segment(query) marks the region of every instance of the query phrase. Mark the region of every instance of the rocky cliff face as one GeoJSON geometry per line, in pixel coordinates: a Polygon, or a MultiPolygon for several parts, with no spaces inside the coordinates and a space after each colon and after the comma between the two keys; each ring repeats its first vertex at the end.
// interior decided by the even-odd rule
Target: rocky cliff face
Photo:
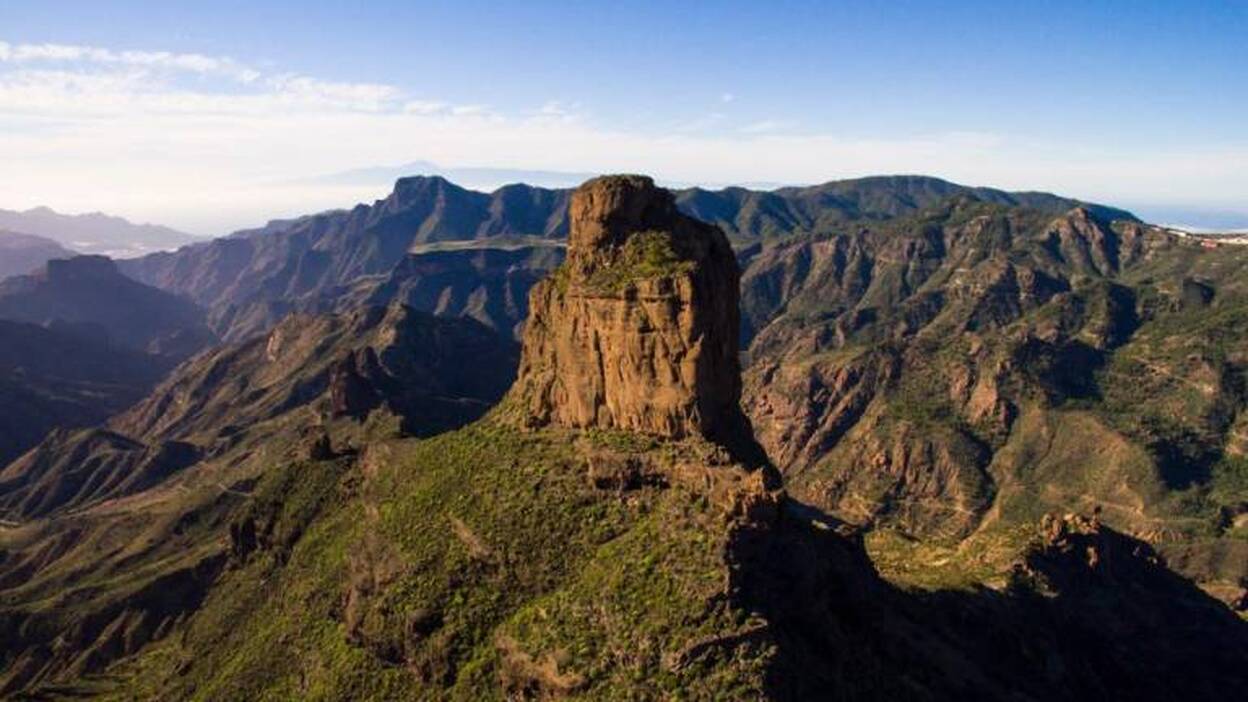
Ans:
{"type": "Polygon", "coordinates": [[[739,404],[741,385],[737,348],[739,272],[730,245],[721,230],[678,213],[672,195],[644,177],[614,176],[591,180],[571,196],[568,259],[560,270],[532,290],[519,378],[511,395],[523,408],[526,425],[630,430],[668,438],[703,436],[725,443],[748,432],[739,404]]]}

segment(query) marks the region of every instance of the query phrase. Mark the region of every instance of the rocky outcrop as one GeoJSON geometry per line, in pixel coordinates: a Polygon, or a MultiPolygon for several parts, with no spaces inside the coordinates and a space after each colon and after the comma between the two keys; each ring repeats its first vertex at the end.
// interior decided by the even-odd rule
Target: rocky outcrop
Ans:
{"type": "Polygon", "coordinates": [[[648,177],[614,176],[591,180],[573,194],[570,207],[571,228],[567,262],[532,291],[519,378],[511,394],[527,425],[630,430],[668,438],[703,436],[726,444],[748,435],[748,426],[739,408],[741,385],[737,350],[739,270],[727,239],[719,229],[680,214],[670,193],[655,186],[648,177]]]}
{"type": "Polygon", "coordinates": [[[1084,274],[1097,275],[1110,275],[1118,273],[1123,266],[1133,263],[1143,255],[1146,230],[1137,223],[1123,223],[1117,231],[1106,221],[1087,208],[1082,206],[1074,208],[1051,223],[1045,235],[1045,243],[1068,265],[1084,274]]]}
{"type": "Polygon", "coordinates": [[[348,354],[333,365],[330,370],[329,381],[329,391],[330,412],[334,417],[345,416],[362,419],[372,410],[381,404],[382,399],[367,376],[376,365],[376,355],[370,347],[361,352],[348,354]]]}

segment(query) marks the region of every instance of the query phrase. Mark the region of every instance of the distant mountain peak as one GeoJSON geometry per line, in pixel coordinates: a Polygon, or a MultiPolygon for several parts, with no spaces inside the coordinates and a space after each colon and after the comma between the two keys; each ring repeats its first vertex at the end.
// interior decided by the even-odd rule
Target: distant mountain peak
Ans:
{"type": "Polygon", "coordinates": [[[137,224],[124,218],[99,212],[76,214],[63,214],[45,205],[21,211],[0,210],[0,229],[7,229],[48,238],[81,253],[108,255],[115,258],[134,257],[157,251],[174,249],[199,240],[193,236],[165,226],[145,223],[137,224]]]}
{"type": "Polygon", "coordinates": [[[439,175],[416,175],[403,177],[396,180],[393,190],[394,195],[401,196],[448,190],[453,190],[463,192],[470,192],[439,175]]]}

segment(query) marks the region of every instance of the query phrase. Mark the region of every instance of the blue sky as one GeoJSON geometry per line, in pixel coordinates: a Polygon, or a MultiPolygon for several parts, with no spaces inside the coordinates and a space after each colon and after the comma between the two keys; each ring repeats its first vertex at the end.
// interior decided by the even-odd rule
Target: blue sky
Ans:
{"type": "Polygon", "coordinates": [[[1216,226],[1248,225],[1248,57],[1248,2],[916,2],[872,3],[757,2],[505,3],[449,2],[13,2],[0,5],[0,148],[10,155],[0,167],[1,208],[47,204],[66,210],[101,209],[212,234],[266,218],[351,203],[383,193],[309,186],[302,178],[349,169],[427,160],[447,165],[578,171],[644,170],[672,182],[811,182],[876,173],[921,172],[974,184],[1049,190],[1134,208],[1153,218],[1216,226]]]}

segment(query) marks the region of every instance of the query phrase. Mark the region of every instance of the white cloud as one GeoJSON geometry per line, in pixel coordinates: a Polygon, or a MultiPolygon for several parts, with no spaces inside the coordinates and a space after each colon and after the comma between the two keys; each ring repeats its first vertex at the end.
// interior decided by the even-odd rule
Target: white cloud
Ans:
{"type": "Polygon", "coordinates": [[[19,45],[13,48],[11,61],[27,61],[43,59],[47,60],[60,61],[76,60],[85,58],[100,61],[112,54],[103,50],[64,45],[45,44],[41,45],[19,45]]]}
{"type": "Polygon", "coordinates": [[[431,115],[446,112],[450,107],[447,103],[439,101],[415,100],[409,100],[403,104],[403,111],[407,113],[425,115],[431,115]]]}
{"type": "Polygon", "coordinates": [[[212,234],[282,216],[371,200],[385,193],[342,186],[291,185],[312,176],[368,166],[426,159],[450,166],[504,166],[547,170],[648,172],[672,182],[810,182],[880,173],[925,173],[967,183],[1017,189],[1043,189],[1103,201],[1234,204],[1248,191],[1248,144],[1133,151],[1072,143],[1032,142],[1014,135],[967,132],[915,134],[896,138],[849,137],[819,132],[805,121],[802,135],[780,118],[741,125],[720,112],[665,130],[620,129],[589,117],[576,102],[548,101],[508,113],[480,104],[452,104],[379,82],[333,82],[302,75],[261,71],[223,57],[68,46],[0,44],[0,207],[47,205],[72,212],[98,209],[212,234]]]}
{"type": "Polygon", "coordinates": [[[257,79],[260,73],[227,57],[214,57],[193,53],[181,54],[162,51],[117,51],[95,47],[46,43],[42,44],[12,44],[0,42],[0,61],[18,63],[53,62],[67,63],[74,62],[165,69],[203,74],[215,74],[225,76],[243,83],[248,83],[257,79]]]}
{"type": "Polygon", "coordinates": [[[675,132],[684,134],[693,133],[703,133],[721,127],[727,118],[726,115],[720,112],[711,112],[711,113],[677,124],[674,128],[675,132]]]}
{"type": "Polygon", "coordinates": [[[586,116],[580,103],[570,103],[560,100],[549,100],[530,114],[530,121],[541,122],[549,124],[571,124],[583,120],[586,116]]]}
{"type": "Polygon", "coordinates": [[[735,94],[729,92],[725,92],[720,95],[720,101],[725,104],[733,102],[736,98],[735,94]]]}
{"type": "Polygon", "coordinates": [[[470,116],[486,114],[488,110],[488,107],[484,105],[459,105],[451,108],[451,114],[458,116],[470,116]]]}
{"type": "Polygon", "coordinates": [[[582,116],[583,112],[583,108],[581,104],[577,102],[568,102],[561,100],[549,100],[538,108],[537,114],[549,117],[568,118],[570,117],[574,118],[582,116]]]}
{"type": "Polygon", "coordinates": [[[328,82],[297,75],[279,75],[268,80],[279,99],[314,106],[370,111],[380,111],[396,107],[403,94],[393,86],[375,83],[358,83],[328,82]]]}
{"type": "Polygon", "coordinates": [[[748,124],[741,127],[739,131],[746,134],[759,134],[772,133],[789,129],[794,125],[790,121],[769,119],[748,124]]]}

